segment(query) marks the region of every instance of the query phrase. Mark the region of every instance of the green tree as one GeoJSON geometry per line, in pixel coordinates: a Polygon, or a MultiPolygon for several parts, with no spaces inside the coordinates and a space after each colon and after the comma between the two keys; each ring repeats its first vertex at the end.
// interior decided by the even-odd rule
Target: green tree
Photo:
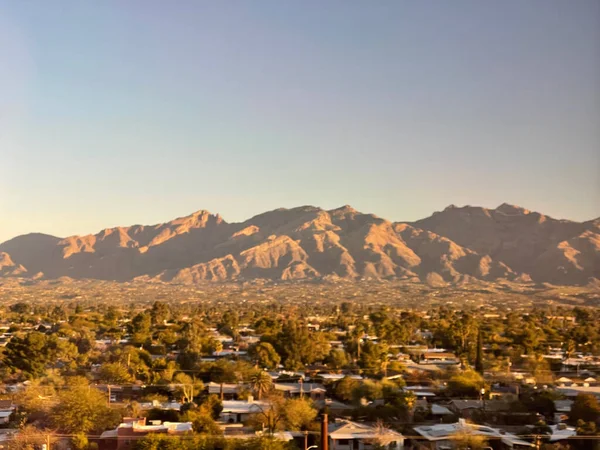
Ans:
{"type": "Polygon", "coordinates": [[[232,383],[237,381],[238,376],[233,365],[229,361],[225,360],[219,360],[211,366],[209,372],[210,380],[220,384],[220,399],[223,400],[224,396],[224,392],[223,388],[225,383],[232,383]]]}
{"type": "Polygon", "coordinates": [[[7,447],[11,450],[32,450],[40,448],[45,444],[50,443],[52,445],[58,440],[52,431],[40,429],[32,425],[26,425],[21,427],[7,447]]]}
{"type": "Polygon", "coordinates": [[[20,371],[28,378],[35,378],[41,376],[45,371],[46,365],[49,361],[49,356],[48,340],[47,336],[39,332],[35,331],[27,333],[24,337],[15,336],[9,341],[5,348],[4,357],[4,364],[13,372],[20,371]]]}
{"type": "Polygon", "coordinates": [[[388,346],[382,343],[378,344],[371,341],[367,341],[362,346],[359,361],[359,366],[366,371],[368,375],[375,375],[381,371],[385,371],[385,366],[383,365],[387,362],[388,346]]]}
{"type": "Polygon", "coordinates": [[[597,423],[600,418],[600,404],[597,398],[592,394],[579,393],[576,398],[571,408],[569,416],[569,423],[576,424],[580,421],[597,423]]]}
{"type": "Polygon", "coordinates": [[[201,434],[206,434],[212,436],[222,435],[223,431],[219,425],[212,417],[204,415],[199,414],[191,421],[194,432],[201,434]]]}
{"type": "Polygon", "coordinates": [[[291,370],[298,369],[308,364],[312,364],[316,361],[322,361],[327,355],[329,351],[329,342],[323,333],[313,332],[309,331],[305,325],[292,320],[284,325],[281,331],[272,343],[277,351],[281,356],[284,362],[285,367],[291,370]]]}
{"type": "Polygon", "coordinates": [[[450,327],[450,335],[454,342],[453,348],[454,347],[459,355],[465,355],[469,353],[469,350],[472,340],[477,332],[477,323],[471,315],[467,313],[463,313],[458,317],[454,317],[450,327]]]}
{"type": "Polygon", "coordinates": [[[281,361],[281,358],[275,349],[270,343],[266,342],[260,342],[255,345],[249,348],[249,354],[256,363],[258,367],[268,369],[273,369],[277,368],[281,361]]]}
{"type": "Polygon", "coordinates": [[[542,391],[537,391],[527,394],[521,396],[521,401],[528,411],[533,412],[534,411],[543,415],[548,419],[552,419],[556,410],[554,401],[560,397],[557,394],[551,391],[544,390],[542,391]]]}
{"type": "Polygon", "coordinates": [[[286,429],[294,431],[304,430],[308,430],[310,426],[315,420],[318,413],[316,409],[314,408],[311,400],[300,398],[295,399],[290,399],[286,401],[283,407],[285,426],[286,424],[286,429]]]}
{"type": "Polygon", "coordinates": [[[138,314],[133,318],[131,322],[132,342],[136,345],[142,345],[146,343],[150,337],[150,332],[152,323],[151,316],[148,314],[143,312],[138,314]]]}
{"type": "Polygon", "coordinates": [[[349,361],[347,353],[342,349],[332,349],[329,354],[326,360],[327,365],[333,369],[338,370],[342,369],[349,365],[349,361]]]}
{"type": "Polygon", "coordinates": [[[30,312],[30,305],[27,303],[23,302],[19,302],[10,306],[10,311],[17,314],[26,314],[30,312]]]}
{"type": "Polygon", "coordinates": [[[183,402],[192,402],[195,396],[199,394],[203,389],[204,387],[202,382],[182,372],[181,372],[174,375],[173,381],[177,386],[177,395],[181,398],[183,402]]]}
{"type": "Polygon", "coordinates": [[[283,425],[285,417],[285,400],[280,395],[270,395],[263,404],[256,404],[255,413],[251,415],[250,422],[256,428],[264,428],[271,436],[283,425]]]}
{"type": "Polygon", "coordinates": [[[17,394],[14,402],[19,405],[20,412],[25,414],[28,422],[33,423],[33,422],[44,425],[49,425],[48,421],[48,417],[51,409],[56,402],[56,390],[54,386],[50,385],[42,385],[40,380],[33,380],[25,389],[17,394]]]}
{"type": "Polygon", "coordinates": [[[169,306],[166,304],[158,301],[154,303],[150,313],[151,319],[151,323],[154,325],[161,325],[165,322],[169,320],[171,313],[169,306]]]}
{"type": "Polygon", "coordinates": [[[117,309],[113,306],[109,306],[106,311],[104,315],[104,321],[112,325],[116,325],[116,324],[120,317],[120,314],[117,309]]]}
{"type": "Polygon", "coordinates": [[[347,375],[335,384],[334,392],[336,397],[341,400],[347,402],[351,401],[353,398],[353,393],[360,383],[356,380],[348,376],[347,375]]]}
{"type": "Polygon", "coordinates": [[[264,436],[260,437],[254,438],[243,444],[239,446],[236,450],[292,450],[296,448],[292,443],[285,442],[277,439],[271,436],[264,436]]]}
{"type": "Polygon", "coordinates": [[[88,386],[71,386],[70,388],[60,391],[58,395],[58,403],[50,410],[50,419],[54,426],[67,433],[89,433],[93,431],[98,432],[108,429],[117,425],[121,418],[118,412],[109,408],[107,404],[107,400],[104,394],[97,390],[88,386]]]}
{"type": "Polygon", "coordinates": [[[583,436],[587,437],[576,442],[575,447],[579,450],[598,450],[600,447],[600,439],[594,438],[592,436],[600,436],[600,430],[595,422],[586,422],[580,419],[577,423],[576,432],[578,436],[583,436]]]}
{"type": "Polygon", "coordinates": [[[119,362],[113,363],[106,363],[102,365],[99,376],[101,380],[107,383],[113,383],[117,384],[126,383],[130,383],[133,379],[127,367],[119,362]]]}
{"type": "Polygon", "coordinates": [[[363,399],[371,401],[383,398],[383,391],[382,384],[376,381],[367,379],[357,385],[353,391],[352,395],[354,402],[358,404],[363,399]]]}
{"type": "Polygon", "coordinates": [[[138,440],[137,439],[134,445],[134,450],[190,450],[198,448],[208,449],[212,450],[214,447],[202,445],[202,446],[186,437],[165,435],[163,434],[150,434],[138,440]]]}
{"type": "Polygon", "coordinates": [[[463,372],[455,375],[448,380],[447,395],[453,397],[478,397],[481,388],[485,386],[484,381],[480,374],[472,370],[467,370],[463,372]]]}
{"type": "Polygon", "coordinates": [[[453,443],[456,450],[481,450],[489,445],[485,436],[475,434],[472,432],[466,430],[453,434],[452,439],[453,443]]]}
{"type": "Polygon", "coordinates": [[[236,311],[227,310],[223,315],[220,322],[216,325],[219,332],[230,336],[235,339],[238,335],[237,329],[239,325],[239,317],[236,311]]]}
{"type": "Polygon", "coordinates": [[[89,444],[88,439],[85,433],[76,433],[71,439],[71,444],[75,450],[85,450],[88,448],[89,444]]]}
{"type": "Polygon", "coordinates": [[[254,325],[254,328],[257,333],[263,336],[272,337],[276,335],[280,332],[282,328],[282,324],[280,320],[270,317],[262,317],[256,321],[254,325]]]}
{"type": "Polygon", "coordinates": [[[197,407],[193,406],[186,410],[182,407],[182,415],[181,420],[192,422],[194,431],[198,433],[213,435],[218,435],[222,434],[222,431],[216,422],[222,410],[222,403],[215,395],[210,395],[197,407]]]}

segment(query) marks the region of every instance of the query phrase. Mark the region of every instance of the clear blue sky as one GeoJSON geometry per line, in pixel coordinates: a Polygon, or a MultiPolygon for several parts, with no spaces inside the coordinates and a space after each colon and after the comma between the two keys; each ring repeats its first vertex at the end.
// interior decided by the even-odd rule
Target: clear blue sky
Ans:
{"type": "Polygon", "coordinates": [[[33,230],[59,235],[94,232],[108,226],[161,222],[202,208],[221,213],[227,221],[238,221],[269,209],[310,204],[331,208],[345,204],[394,220],[416,220],[452,203],[494,207],[505,201],[557,217],[582,220],[600,216],[600,2],[596,0],[411,1],[391,0],[248,1],[78,0],[11,0],[0,2],[0,241],[33,230]]]}

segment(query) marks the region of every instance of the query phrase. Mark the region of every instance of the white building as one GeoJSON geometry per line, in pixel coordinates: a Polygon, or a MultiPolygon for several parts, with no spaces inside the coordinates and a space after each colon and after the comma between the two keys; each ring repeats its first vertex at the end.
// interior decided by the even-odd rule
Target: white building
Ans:
{"type": "Polygon", "coordinates": [[[253,400],[251,397],[248,401],[236,400],[226,400],[222,402],[223,409],[222,410],[219,417],[219,421],[227,423],[238,423],[245,422],[253,414],[257,414],[267,410],[271,406],[266,402],[253,400]]]}
{"type": "Polygon", "coordinates": [[[416,440],[417,447],[438,450],[446,450],[454,447],[456,437],[462,434],[471,434],[477,436],[483,436],[489,440],[493,440],[501,442],[505,448],[525,448],[536,447],[532,443],[523,440],[514,434],[508,433],[498,429],[480,425],[467,423],[461,418],[457,423],[451,424],[439,424],[427,426],[414,427],[415,432],[425,439],[416,440]]]}
{"type": "Polygon", "coordinates": [[[373,427],[365,424],[353,422],[345,420],[340,420],[328,425],[330,450],[368,450],[380,445],[391,450],[401,450],[404,446],[404,436],[398,432],[385,428],[373,427]]]}
{"type": "Polygon", "coordinates": [[[556,442],[568,439],[577,435],[576,428],[567,426],[566,424],[560,423],[561,424],[550,425],[551,433],[549,440],[551,442],[556,442]]]}

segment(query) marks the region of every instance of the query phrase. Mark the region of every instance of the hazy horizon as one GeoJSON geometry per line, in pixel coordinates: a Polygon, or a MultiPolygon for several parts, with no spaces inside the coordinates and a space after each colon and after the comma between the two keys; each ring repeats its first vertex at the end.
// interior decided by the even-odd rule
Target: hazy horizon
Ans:
{"type": "Polygon", "coordinates": [[[94,233],[106,227],[160,223],[202,209],[221,214],[228,222],[239,222],[267,210],[311,204],[328,210],[345,205],[395,221],[415,221],[451,204],[495,207],[505,202],[555,217],[580,221],[600,217],[600,1],[432,2],[253,2],[219,3],[183,1],[171,6],[159,1],[141,1],[88,3],[62,0],[1,3],[0,8],[0,99],[0,164],[0,242],[33,231],[61,236],[94,233]]]}

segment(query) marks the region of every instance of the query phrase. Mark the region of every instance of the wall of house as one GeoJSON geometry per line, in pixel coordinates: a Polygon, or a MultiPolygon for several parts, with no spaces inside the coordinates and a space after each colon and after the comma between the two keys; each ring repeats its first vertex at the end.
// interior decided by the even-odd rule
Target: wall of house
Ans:
{"type": "MultiPolygon", "coordinates": [[[[336,440],[330,438],[329,446],[330,450],[370,450],[374,448],[372,444],[363,442],[362,440],[336,440]]],[[[397,442],[393,444],[389,444],[386,448],[393,450],[402,450],[403,446],[403,442],[397,442]]]]}

